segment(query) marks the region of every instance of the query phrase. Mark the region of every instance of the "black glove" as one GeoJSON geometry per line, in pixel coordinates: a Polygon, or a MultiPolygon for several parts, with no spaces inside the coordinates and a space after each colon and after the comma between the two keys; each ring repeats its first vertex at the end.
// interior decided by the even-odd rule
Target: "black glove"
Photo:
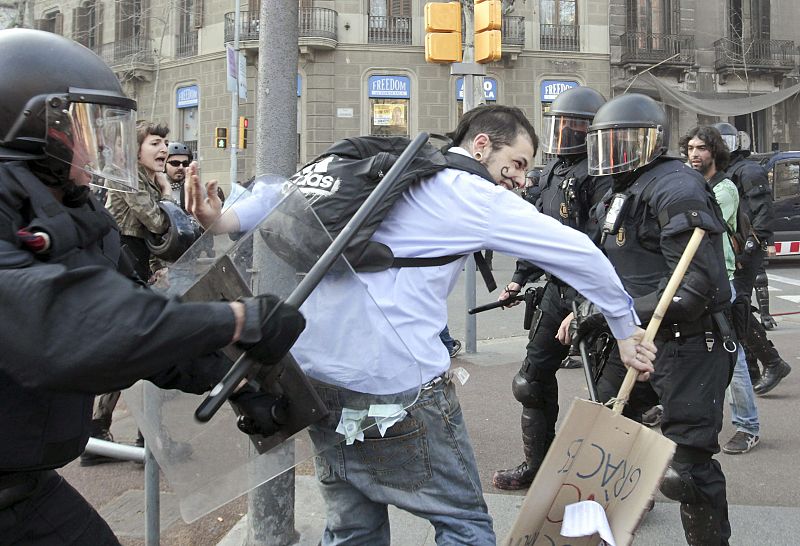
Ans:
{"type": "Polygon", "coordinates": [[[588,336],[599,332],[608,330],[608,326],[604,315],[598,311],[596,306],[586,299],[579,305],[578,314],[572,321],[570,325],[570,330],[572,338],[572,346],[577,347],[580,341],[588,336]]]}
{"type": "Polygon", "coordinates": [[[229,400],[238,412],[237,426],[244,434],[270,436],[278,431],[288,420],[288,403],[283,397],[263,392],[247,385],[229,397],[229,400]]]}
{"type": "Polygon", "coordinates": [[[262,295],[257,297],[242,299],[245,306],[245,324],[237,345],[248,352],[249,356],[263,364],[274,364],[281,360],[289,351],[305,327],[305,320],[298,310],[282,301],[274,295],[262,295]]]}

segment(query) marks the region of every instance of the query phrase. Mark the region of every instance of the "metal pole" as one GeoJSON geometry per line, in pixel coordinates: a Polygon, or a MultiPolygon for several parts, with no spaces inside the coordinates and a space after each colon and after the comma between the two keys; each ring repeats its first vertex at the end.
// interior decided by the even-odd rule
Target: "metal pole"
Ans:
{"type": "Polygon", "coordinates": [[[158,546],[160,543],[160,506],[159,467],[149,448],[145,444],[144,453],[144,464],[145,482],[144,487],[145,497],[144,501],[145,513],[145,528],[146,532],[145,541],[145,546],[158,546]]]}
{"type": "MultiPolygon", "coordinates": [[[[296,88],[298,63],[298,2],[287,2],[283,0],[262,0],[260,13],[256,129],[256,174],[276,174],[289,177],[296,170],[297,112],[296,88]]],[[[248,518],[247,545],[287,546],[296,542],[298,534],[295,530],[294,512],[295,490],[295,475],[292,469],[251,491],[248,495],[248,518]]],[[[293,457],[293,445],[286,444],[287,456],[293,457]]]]}
{"type": "Polygon", "coordinates": [[[239,97],[238,80],[242,75],[238,74],[239,62],[239,47],[241,20],[241,0],[235,0],[234,31],[234,37],[233,48],[235,52],[235,61],[237,69],[237,85],[231,94],[231,119],[229,144],[230,148],[230,180],[231,188],[237,182],[238,176],[238,129],[239,107],[239,97]]]}

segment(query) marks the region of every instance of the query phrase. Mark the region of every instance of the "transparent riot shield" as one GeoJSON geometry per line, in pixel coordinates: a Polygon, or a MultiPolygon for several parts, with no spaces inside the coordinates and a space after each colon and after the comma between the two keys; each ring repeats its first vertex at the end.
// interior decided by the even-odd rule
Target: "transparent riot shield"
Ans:
{"type": "MultiPolygon", "coordinates": [[[[271,394],[275,401],[271,411],[277,432],[268,436],[249,436],[237,429],[237,412],[228,402],[206,423],[197,422],[194,413],[205,397],[160,389],[143,380],[125,392],[125,398],[170,486],[179,497],[182,517],[189,523],[340,442],[359,442],[368,426],[383,431],[406,415],[405,409],[416,401],[420,391],[420,367],[358,276],[341,256],[300,307],[308,325],[288,357],[275,366],[254,365],[247,377],[249,383],[271,394]],[[325,402],[339,397],[348,404],[330,411],[325,402]]],[[[224,232],[218,224],[233,225],[224,217],[198,240],[156,283],[156,290],[191,301],[217,301],[268,293],[288,297],[308,272],[332,239],[309,207],[307,197],[290,184],[273,179],[257,183],[252,194],[243,193],[233,202],[226,203],[227,214],[238,214],[240,227],[255,226],[245,232],[224,232]]],[[[243,353],[233,345],[224,350],[233,361],[243,353]]]]}

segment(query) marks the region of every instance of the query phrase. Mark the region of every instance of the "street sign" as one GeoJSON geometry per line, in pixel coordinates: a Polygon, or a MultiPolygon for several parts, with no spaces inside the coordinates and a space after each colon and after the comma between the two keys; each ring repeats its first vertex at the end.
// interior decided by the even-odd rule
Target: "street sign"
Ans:
{"type": "Polygon", "coordinates": [[[228,45],[226,48],[226,62],[227,84],[227,90],[231,92],[236,92],[238,88],[238,65],[236,53],[232,46],[228,45]]]}
{"type": "Polygon", "coordinates": [[[240,51],[238,54],[238,95],[241,100],[247,100],[247,78],[246,59],[244,54],[240,51]]]}

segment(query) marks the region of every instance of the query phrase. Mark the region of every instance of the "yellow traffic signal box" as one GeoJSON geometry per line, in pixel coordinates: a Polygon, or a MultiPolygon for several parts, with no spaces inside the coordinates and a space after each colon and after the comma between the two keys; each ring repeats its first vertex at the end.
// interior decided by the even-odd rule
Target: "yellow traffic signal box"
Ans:
{"type": "Polygon", "coordinates": [[[239,116],[238,137],[238,147],[241,149],[247,149],[247,142],[249,122],[248,118],[243,116],[239,116]]]}
{"type": "Polygon", "coordinates": [[[474,11],[475,45],[475,60],[479,63],[487,63],[500,60],[502,55],[502,38],[501,34],[502,14],[502,5],[501,0],[475,0],[474,11]]]}
{"type": "Polygon", "coordinates": [[[215,127],[215,147],[221,149],[227,148],[228,134],[228,129],[225,127],[215,127]]]}
{"type": "Polygon", "coordinates": [[[449,63],[462,61],[462,43],[461,6],[460,2],[430,2],[425,4],[424,16],[426,36],[425,41],[425,61],[432,63],[449,63]]]}

